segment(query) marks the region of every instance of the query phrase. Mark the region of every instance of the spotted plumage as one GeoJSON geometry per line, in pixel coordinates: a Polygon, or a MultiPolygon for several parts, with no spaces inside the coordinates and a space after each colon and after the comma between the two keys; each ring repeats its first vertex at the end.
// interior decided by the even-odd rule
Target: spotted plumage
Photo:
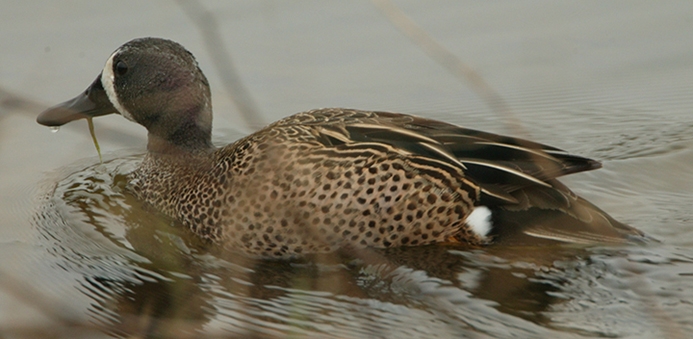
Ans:
{"type": "Polygon", "coordinates": [[[457,242],[479,245],[513,239],[533,243],[552,241],[585,243],[618,242],[643,235],[637,230],[618,222],[556,181],[557,176],[598,168],[600,163],[543,144],[463,128],[458,126],[404,114],[346,109],[320,109],[292,115],[223,148],[211,146],[211,103],[208,83],[191,54],[178,44],[164,39],[147,38],[130,41],[112,54],[100,76],[81,97],[44,112],[37,120],[44,125],[60,125],[81,117],[118,113],[146,127],[149,132],[148,153],[139,168],[130,174],[130,189],[137,197],[179,221],[197,235],[232,250],[265,257],[287,257],[306,253],[329,252],[342,247],[392,247],[457,242]]]}

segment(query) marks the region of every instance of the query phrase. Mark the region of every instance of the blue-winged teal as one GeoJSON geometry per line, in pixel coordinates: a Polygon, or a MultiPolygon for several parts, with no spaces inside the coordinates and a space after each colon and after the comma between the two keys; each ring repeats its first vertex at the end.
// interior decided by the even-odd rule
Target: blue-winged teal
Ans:
{"type": "Polygon", "coordinates": [[[175,42],[154,37],[132,40],[116,50],[92,85],[79,97],[43,112],[37,119],[42,125],[57,126],[76,119],[118,113],[148,129],[148,152],[140,167],[130,175],[130,188],[137,197],[186,225],[201,238],[253,255],[282,257],[305,253],[331,251],[344,246],[392,247],[458,242],[479,245],[495,242],[539,243],[549,241],[580,243],[617,243],[644,236],[637,230],[618,222],[593,205],[580,198],[554,178],[601,167],[597,161],[568,154],[562,150],[526,140],[472,130],[437,121],[404,114],[343,109],[321,109],[295,114],[225,147],[215,148],[211,142],[212,112],[209,84],[191,53],[175,42]]]}

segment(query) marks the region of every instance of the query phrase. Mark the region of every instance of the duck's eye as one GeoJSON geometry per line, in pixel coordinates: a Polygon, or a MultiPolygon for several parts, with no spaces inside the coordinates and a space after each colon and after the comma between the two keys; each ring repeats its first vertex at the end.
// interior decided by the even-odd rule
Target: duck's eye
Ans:
{"type": "Polygon", "coordinates": [[[121,76],[127,73],[128,69],[128,68],[127,64],[124,61],[120,60],[122,61],[118,61],[115,66],[115,72],[119,75],[121,76]]]}

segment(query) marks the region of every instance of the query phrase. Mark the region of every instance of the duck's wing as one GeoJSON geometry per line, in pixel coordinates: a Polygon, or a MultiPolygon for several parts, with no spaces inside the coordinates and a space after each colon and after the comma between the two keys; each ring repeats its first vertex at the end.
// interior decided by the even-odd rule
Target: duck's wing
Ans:
{"type": "Polygon", "coordinates": [[[477,183],[482,190],[483,197],[501,203],[517,203],[510,194],[517,190],[534,185],[552,187],[550,180],[563,175],[595,169],[601,166],[599,162],[587,158],[571,155],[561,149],[522,139],[504,136],[461,127],[443,122],[397,113],[334,109],[322,109],[291,117],[290,123],[306,125],[315,125],[323,142],[328,145],[367,143],[385,144],[414,156],[430,158],[448,165],[462,168],[466,177],[477,183]]]}
{"type": "MultiPolygon", "coordinates": [[[[594,160],[570,154],[561,149],[528,140],[500,135],[466,128],[438,121],[416,117],[408,116],[410,121],[404,122],[402,117],[394,118],[402,127],[435,140],[442,145],[459,160],[468,167],[467,174],[482,183],[490,183],[501,184],[505,182],[513,182],[506,175],[521,173],[532,177],[542,182],[565,175],[600,168],[601,164],[594,160]]],[[[391,114],[384,115],[380,112],[378,117],[385,117],[391,114]]]]}
{"type": "Polygon", "coordinates": [[[523,139],[479,131],[429,119],[395,113],[346,110],[322,110],[313,113],[301,124],[315,124],[323,143],[334,146],[345,145],[385,145],[414,156],[429,158],[446,165],[462,168],[465,175],[480,187],[481,195],[478,205],[487,205],[493,209],[493,221],[496,234],[514,233],[532,238],[575,243],[619,243],[630,236],[641,237],[641,232],[617,221],[592,204],[576,195],[555,178],[565,175],[600,168],[601,164],[594,160],[569,154],[561,149],[523,139]]]}

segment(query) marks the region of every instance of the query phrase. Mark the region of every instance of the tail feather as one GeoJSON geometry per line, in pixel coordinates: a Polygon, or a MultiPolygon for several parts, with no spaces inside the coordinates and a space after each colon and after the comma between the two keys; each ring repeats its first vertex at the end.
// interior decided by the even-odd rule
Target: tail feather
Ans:
{"type": "Polygon", "coordinates": [[[493,229],[491,234],[497,242],[511,241],[517,243],[537,244],[543,242],[560,242],[586,244],[611,243],[623,243],[638,239],[645,240],[645,235],[640,231],[632,227],[617,221],[605,212],[586,200],[577,196],[570,191],[566,192],[540,187],[533,187],[517,191],[512,195],[518,200],[518,204],[497,205],[492,209],[492,217],[493,229]]]}

